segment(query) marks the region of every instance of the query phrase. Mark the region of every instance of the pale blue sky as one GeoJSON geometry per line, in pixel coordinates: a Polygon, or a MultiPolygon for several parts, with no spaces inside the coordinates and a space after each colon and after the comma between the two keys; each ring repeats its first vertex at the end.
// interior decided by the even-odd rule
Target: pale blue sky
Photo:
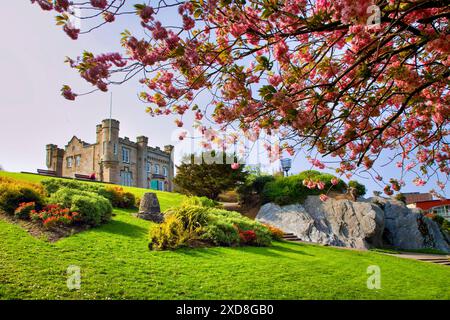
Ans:
{"type": "MultiPolygon", "coordinates": [[[[67,101],[60,96],[61,84],[69,84],[77,91],[89,91],[90,87],[72,70],[63,62],[66,56],[75,57],[87,48],[95,53],[117,51],[119,47],[120,32],[127,27],[134,31],[128,23],[137,19],[123,18],[108,28],[83,36],[77,41],[70,40],[54,22],[53,13],[44,12],[27,0],[23,1],[8,1],[3,4],[0,22],[2,33],[0,68],[3,76],[0,81],[0,164],[8,171],[34,171],[45,166],[45,145],[49,143],[57,144],[62,147],[75,135],[87,142],[95,142],[95,125],[109,115],[109,94],[97,93],[79,98],[74,102],[67,101]]],[[[150,145],[177,144],[173,132],[175,128],[174,117],[164,117],[152,118],[144,112],[145,106],[136,98],[141,86],[136,81],[132,81],[122,86],[113,88],[114,100],[113,117],[121,121],[121,136],[127,136],[133,139],[140,135],[148,135],[150,145]]],[[[297,157],[294,163],[293,173],[309,168],[303,157],[297,157]]],[[[397,169],[392,165],[380,170],[385,177],[397,174],[397,169]]],[[[422,189],[410,185],[404,191],[426,191],[437,186],[431,184],[422,189]]],[[[370,190],[379,189],[369,180],[358,179],[367,185],[370,190]]],[[[191,121],[183,119],[188,128],[191,121]]],[[[167,15],[166,18],[171,19],[177,15],[167,15]]],[[[449,185],[445,191],[450,192],[449,185]]]]}

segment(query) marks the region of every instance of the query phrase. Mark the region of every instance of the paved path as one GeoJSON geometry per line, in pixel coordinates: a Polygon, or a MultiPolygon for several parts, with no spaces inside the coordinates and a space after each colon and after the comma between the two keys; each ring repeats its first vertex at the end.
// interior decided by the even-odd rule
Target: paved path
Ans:
{"type": "Polygon", "coordinates": [[[417,253],[403,253],[399,254],[389,254],[387,255],[395,256],[401,258],[412,259],[421,261],[426,262],[433,263],[450,266],[450,256],[448,255],[427,254],[417,253]]]}

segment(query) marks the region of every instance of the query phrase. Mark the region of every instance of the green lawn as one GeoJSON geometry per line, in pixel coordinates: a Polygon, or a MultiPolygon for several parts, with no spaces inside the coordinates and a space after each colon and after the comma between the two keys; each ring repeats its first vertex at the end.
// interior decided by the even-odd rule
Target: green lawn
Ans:
{"type": "MultiPolygon", "coordinates": [[[[450,268],[442,266],[388,256],[375,252],[363,252],[312,245],[279,242],[268,248],[214,248],[156,252],[149,251],[147,247],[147,233],[150,223],[133,217],[130,211],[115,210],[116,216],[107,225],[77,234],[54,243],[34,238],[18,226],[0,220],[0,299],[450,299],[450,268]],[[66,288],[66,271],[69,264],[81,267],[82,278],[81,291],[71,291],[66,288]],[[378,265],[381,269],[381,290],[369,290],[365,284],[369,275],[365,272],[370,265],[378,265]]],[[[178,204],[182,197],[178,195],[158,193],[163,208],[178,204]]],[[[38,180],[38,176],[8,174],[17,178],[38,180]]]]}

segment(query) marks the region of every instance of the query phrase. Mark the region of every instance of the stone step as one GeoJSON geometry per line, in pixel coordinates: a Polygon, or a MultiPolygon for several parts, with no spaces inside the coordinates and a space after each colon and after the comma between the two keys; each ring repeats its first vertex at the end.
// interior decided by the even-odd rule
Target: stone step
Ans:
{"type": "Polygon", "coordinates": [[[424,261],[422,262],[427,262],[437,264],[450,265],[450,262],[448,261],[424,261]]]}
{"type": "Polygon", "coordinates": [[[448,262],[431,262],[434,264],[448,266],[450,266],[450,263],[448,262]]]}
{"type": "Polygon", "coordinates": [[[285,232],[282,238],[283,240],[293,242],[301,242],[303,241],[294,234],[295,233],[285,232]]]}
{"type": "Polygon", "coordinates": [[[450,263],[450,260],[443,258],[445,259],[433,258],[422,258],[424,259],[419,259],[420,261],[431,262],[437,263],[441,262],[446,263],[450,263]]]}
{"type": "Polygon", "coordinates": [[[283,238],[295,238],[298,236],[294,235],[284,235],[283,238]]]}

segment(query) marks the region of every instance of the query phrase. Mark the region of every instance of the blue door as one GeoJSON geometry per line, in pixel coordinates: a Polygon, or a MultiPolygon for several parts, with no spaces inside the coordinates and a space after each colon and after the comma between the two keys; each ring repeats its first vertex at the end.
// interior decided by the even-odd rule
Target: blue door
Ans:
{"type": "Polygon", "coordinates": [[[151,189],[156,190],[158,190],[158,181],[156,180],[152,180],[151,183],[151,189]]]}

